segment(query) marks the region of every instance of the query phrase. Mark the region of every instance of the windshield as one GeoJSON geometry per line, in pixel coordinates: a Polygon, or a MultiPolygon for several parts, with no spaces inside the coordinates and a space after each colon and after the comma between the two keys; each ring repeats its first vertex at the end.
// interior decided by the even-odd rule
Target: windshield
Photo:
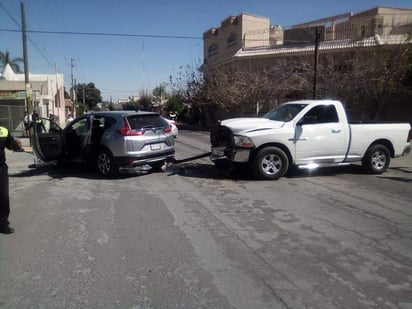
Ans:
{"type": "Polygon", "coordinates": [[[287,122],[291,120],[302,110],[308,105],[306,104],[284,104],[265,114],[263,117],[264,118],[277,121],[287,122]]]}

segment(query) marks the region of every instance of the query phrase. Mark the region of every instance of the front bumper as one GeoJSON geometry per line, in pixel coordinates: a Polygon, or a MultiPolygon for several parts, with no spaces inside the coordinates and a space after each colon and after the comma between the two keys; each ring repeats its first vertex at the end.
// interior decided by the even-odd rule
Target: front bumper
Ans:
{"type": "Polygon", "coordinates": [[[251,153],[251,149],[249,148],[235,148],[229,149],[226,147],[212,147],[211,149],[211,153],[210,158],[212,161],[223,160],[228,160],[234,162],[241,163],[245,163],[249,162],[250,155],[251,153]]]}

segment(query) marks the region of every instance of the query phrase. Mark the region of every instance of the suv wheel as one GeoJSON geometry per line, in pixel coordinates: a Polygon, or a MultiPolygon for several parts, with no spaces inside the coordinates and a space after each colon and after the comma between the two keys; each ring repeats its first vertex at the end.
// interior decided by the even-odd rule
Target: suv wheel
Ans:
{"type": "Polygon", "coordinates": [[[97,159],[97,169],[100,174],[104,176],[112,176],[118,173],[118,167],[114,161],[113,154],[112,156],[111,152],[105,149],[101,149],[98,154],[97,159]]]}

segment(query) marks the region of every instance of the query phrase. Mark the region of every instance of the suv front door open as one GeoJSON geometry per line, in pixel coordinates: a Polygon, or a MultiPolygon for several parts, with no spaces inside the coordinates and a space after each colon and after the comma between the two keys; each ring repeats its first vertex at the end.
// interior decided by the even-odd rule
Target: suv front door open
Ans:
{"type": "Polygon", "coordinates": [[[33,131],[33,138],[32,140],[33,150],[38,158],[45,162],[57,160],[63,155],[63,141],[62,130],[57,124],[46,118],[38,118],[33,131]]]}

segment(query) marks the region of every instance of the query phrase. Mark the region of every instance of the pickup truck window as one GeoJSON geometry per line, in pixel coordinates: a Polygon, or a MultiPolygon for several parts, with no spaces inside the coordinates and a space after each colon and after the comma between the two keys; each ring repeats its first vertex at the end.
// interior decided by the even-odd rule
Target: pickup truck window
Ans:
{"type": "Polygon", "coordinates": [[[287,122],[291,120],[302,110],[308,105],[306,104],[285,104],[278,107],[262,116],[264,118],[276,121],[280,121],[287,122]]]}
{"type": "Polygon", "coordinates": [[[307,112],[300,122],[303,124],[309,124],[328,123],[339,122],[338,117],[336,109],[334,105],[320,105],[312,108],[311,110],[307,112]]]}

